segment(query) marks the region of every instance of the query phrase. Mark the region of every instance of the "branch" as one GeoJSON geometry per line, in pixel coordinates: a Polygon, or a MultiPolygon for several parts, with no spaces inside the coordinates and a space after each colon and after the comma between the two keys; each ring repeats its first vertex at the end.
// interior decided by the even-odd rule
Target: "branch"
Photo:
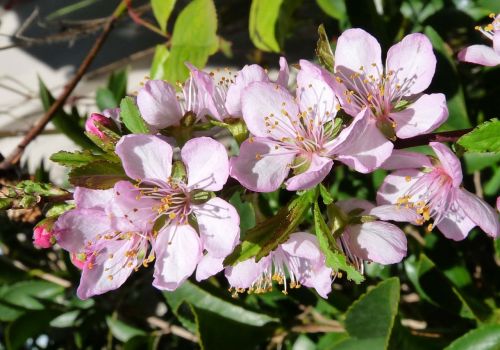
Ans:
{"type": "Polygon", "coordinates": [[[0,170],[6,170],[19,163],[19,162],[24,151],[28,144],[42,132],[45,127],[55,115],[58,110],[62,108],[65,102],[80,81],[92,62],[108,36],[116,21],[126,9],[125,2],[123,0],[107,20],[102,32],[95,42],[93,46],[78,69],[74,77],[66,86],[62,93],[46,112],[43,116],[25,136],[22,140],[8,157],[0,163],[0,170]]]}
{"type": "Polygon", "coordinates": [[[394,142],[394,147],[397,149],[407,148],[416,146],[427,145],[431,142],[456,142],[460,137],[469,132],[473,130],[473,128],[464,129],[458,130],[441,132],[425,134],[406,139],[399,139],[394,142]]]}

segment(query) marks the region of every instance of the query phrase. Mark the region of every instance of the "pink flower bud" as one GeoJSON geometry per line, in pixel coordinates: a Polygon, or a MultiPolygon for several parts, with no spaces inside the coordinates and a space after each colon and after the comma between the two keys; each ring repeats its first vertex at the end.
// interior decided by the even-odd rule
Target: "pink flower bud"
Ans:
{"type": "Polygon", "coordinates": [[[86,257],[81,254],[71,253],[70,256],[71,261],[75,267],[76,266],[78,269],[82,270],[85,264],[85,259],[86,257]]]}
{"type": "Polygon", "coordinates": [[[34,245],[38,248],[49,248],[53,246],[55,244],[56,240],[54,234],[50,232],[47,226],[43,224],[40,224],[34,228],[33,239],[34,245]]]}
{"type": "Polygon", "coordinates": [[[109,118],[105,117],[106,116],[96,113],[92,113],[90,117],[87,120],[85,124],[85,130],[90,134],[98,137],[102,140],[106,138],[106,136],[100,129],[99,131],[98,125],[102,125],[102,126],[110,128],[114,127],[114,125],[113,121],[109,118]]]}

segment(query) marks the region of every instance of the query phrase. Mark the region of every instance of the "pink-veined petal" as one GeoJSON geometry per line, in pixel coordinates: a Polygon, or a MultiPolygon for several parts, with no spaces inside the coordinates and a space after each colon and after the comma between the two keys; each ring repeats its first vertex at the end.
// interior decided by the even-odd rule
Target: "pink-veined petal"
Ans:
{"type": "Polygon", "coordinates": [[[116,152],[122,162],[125,171],[128,176],[135,180],[142,179],[158,179],[166,182],[171,173],[172,161],[172,148],[165,140],[158,136],[135,134],[130,134],[122,137],[116,146],[116,152]]]}
{"type": "Polygon", "coordinates": [[[460,160],[458,158],[447,146],[438,142],[432,142],[428,144],[432,147],[440,162],[442,167],[446,172],[452,179],[454,188],[457,188],[462,184],[463,177],[460,160]]]}
{"type": "Polygon", "coordinates": [[[348,127],[341,131],[338,137],[334,140],[334,144],[329,152],[332,155],[337,159],[347,165],[362,173],[368,173],[376,169],[391,155],[393,147],[392,142],[388,141],[376,126],[373,118],[371,118],[369,110],[364,109],[351,123],[348,127]]]}
{"type": "Polygon", "coordinates": [[[288,87],[289,77],[289,67],[287,61],[285,57],[280,57],[279,62],[280,69],[278,73],[278,76],[275,82],[286,88],[288,87]]]}
{"type": "Polygon", "coordinates": [[[413,95],[421,92],[427,88],[430,84],[434,75],[436,66],[436,60],[430,40],[423,34],[419,33],[416,33],[405,36],[401,41],[390,48],[387,54],[386,65],[386,72],[393,72],[394,76],[392,80],[393,84],[398,84],[403,87],[401,89],[404,96],[413,95]]]}
{"type": "Polygon", "coordinates": [[[419,178],[425,174],[415,169],[404,169],[396,171],[391,174],[387,175],[384,180],[377,193],[377,201],[376,199],[378,205],[389,204],[398,204],[398,199],[405,195],[410,188],[410,187],[414,185],[419,178]]]}
{"type": "Polygon", "coordinates": [[[351,198],[350,199],[337,201],[335,204],[336,205],[345,213],[347,214],[352,211],[356,209],[363,209],[363,213],[365,213],[375,207],[375,205],[368,201],[363,199],[351,198]]]}
{"type": "Polygon", "coordinates": [[[205,203],[196,205],[191,205],[196,216],[203,248],[209,252],[211,256],[218,258],[223,258],[230,254],[239,240],[239,235],[240,231],[239,226],[240,219],[236,210],[232,205],[220,198],[215,197],[205,203]]]}
{"type": "Polygon", "coordinates": [[[172,291],[179,287],[194,271],[202,256],[201,242],[195,230],[190,225],[170,225],[160,231],[154,245],[154,250],[156,254],[156,261],[155,265],[153,286],[159,289],[172,291]]]}
{"type": "Polygon", "coordinates": [[[175,89],[168,83],[162,80],[149,80],[139,91],[137,97],[137,105],[142,116],[147,123],[159,129],[178,124],[182,116],[181,108],[177,99],[175,89]]]}
{"type": "Polygon", "coordinates": [[[464,189],[459,189],[457,192],[457,204],[472,221],[491,237],[496,238],[500,235],[500,225],[498,215],[494,209],[483,200],[477,196],[464,189]]]}
{"type": "Polygon", "coordinates": [[[476,225],[465,213],[461,208],[452,206],[452,208],[446,213],[444,217],[437,225],[437,227],[446,238],[456,241],[460,241],[466,238],[471,229],[475,227],[476,225]]]}
{"type": "Polygon", "coordinates": [[[258,138],[256,137],[243,142],[240,148],[240,152],[239,156],[230,158],[230,175],[235,178],[245,187],[253,191],[262,192],[270,192],[274,191],[280,187],[289,172],[289,166],[295,158],[295,154],[288,152],[283,152],[282,148],[276,150],[274,143],[264,138],[258,138]]]}
{"type": "Polygon", "coordinates": [[[197,267],[196,272],[196,280],[201,281],[206,279],[216,274],[224,269],[223,262],[225,258],[218,258],[214,257],[209,254],[205,254],[200,261],[197,267]]]}
{"type": "Polygon", "coordinates": [[[227,111],[231,116],[236,117],[242,117],[242,92],[250,83],[260,81],[264,82],[268,82],[269,78],[267,74],[263,68],[256,64],[251,65],[247,65],[241,70],[237,73],[234,84],[230,85],[227,92],[225,106],[227,111]]]}
{"type": "Polygon", "coordinates": [[[112,189],[104,190],[95,190],[82,187],[76,187],[73,196],[75,203],[76,207],[80,209],[104,209],[109,203],[112,200],[114,193],[112,189]]]}
{"type": "Polygon", "coordinates": [[[439,93],[437,94],[423,95],[417,100],[402,111],[390,113],[390,117],[396,122],[396,135],[400,138],[407,138],[433,131],[446,121],[448,117],[448,110],[445,96],[439,93]]]}
{"type": "Polygon", "coordinates": [[[306,278],[303,282],[304,286],[315,289],[320,296],[326,299],[328,298],[328,294],[332,291],[332,269],[327,267],[324,263],[321,263],[315,266],[313,271],[310,277],[306,278]]]}
{"type": "Polygon", "coordinates": [[[410,169],[416,169],[424,167],[431,167],[432,165],[430,160],[428,156],[420,153],[394,149],[391,155],[381,166],[381,168],[387,170],[410,169]]]}
{"type": "Polygon", "coordinates": [[[473,45],[461,50],[458,55],[459,60],[465,62],[477,64],[485,66],[495,66],[500,64],[500,53],[498,53],[492,48],[488,46],[484,45],[473,45]]]}
{"type": "Polygon", "coordinates": [[[343,67],[348,69],[352,72],[359,72],[362,66],[367,75],[372,75],[377,77],[381,74],[383,70],[381,58],[381,48],[377,40],[371,35],[362,29],[356,28],[345,30],[338,39],[335,54],[335,69],[336,71],[343,67]]]}
{"type": "Polygon", "coordinates": [[[227,152],[224,146],[219,142],[207,137],[200,137],[189,140],[181,150],[181,157],[186,167],[188,179],[188,186],[193,189],[204,189],[210,191],[216,191],[221,190],[223,186],[226,182],[229,175],[229,162],[227,152]]]}
{"type": "Polygon", "coordinates": [[[227,267],[225,271],[225,275],[230,285],[235,288],[241,288],[246,289],[252,286],[252,285],[260,276],[264,270],[268,267],[271,262],[271,258],[272,257],[268,256],[263,258],[257,263],[254,258],[249,259],[239,263],[231,267],[227,267]]]}
{"type": "Polygon", "coordinates": [[[349,226],[344,235],[348,235],[349,247],[353,254],[365,260],[377,262],[383,264],[391,264],[400,262],[406,256],[407,246],[407,241],[403,232],[396,226],[392,224],[380,221],[376,221],[355,225],[349,226]]]}
{"type": "Polygon", "coordinates": [[[311,154],[311,162],[309,168],[301,174],[296,175],[292,177],[286,181],[286,186],[287,190],[292,191],[302,190],[312,188],[318,184],[327,176],[331,169],[333,164],[332,160],[328,158],[319,156],[315,154],[311,154]]]}
{"type": "MultiPolygon", "coordinates": [[[[496,30],[493,35],[493,48],[497,55],[500,61],[500,29],[498,30],[496,30]]],[[[500,22],[500,20],[496,20],[500,22]]]]}
{"type": "Polygon", "coordinates": [[[324,258],[322,255],[315,235],[305,232],[296,232],[291,234],[288,240],[284,243],[280,245],[281,249],[286,253],[292,256],[303,258],[316,262],[320,261],[324,258]]]}
{"type": "Polygon", "coordinates": [[[254,135],[260,137],[270,137],[274,139],[279,140],[285,137],[295,137],[295,129],[291,122],[297,120],[299,110],[294,98],[288,91],[280,85],[275,83],[258,82],[254,82],[244,89],[242,100],[242,107],[243,117],[250,132],[254,135]]]}
{"type": "Polygon", "coordinates": [[[407,208],[403,206],[393,205],[382,205],[369,210],[368,214],[376,216],[381,220],[387,221],[408,222],[417,225],[423,221],[421,215],[417,214],[415,210],[410,208],[407,208]]]}

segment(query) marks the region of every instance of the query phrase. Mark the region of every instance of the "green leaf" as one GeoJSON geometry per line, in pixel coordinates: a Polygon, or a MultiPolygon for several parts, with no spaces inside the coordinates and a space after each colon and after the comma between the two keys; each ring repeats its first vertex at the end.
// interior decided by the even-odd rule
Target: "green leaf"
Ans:
{"type": "Polygon", "coordinates": [[[68,192],[53,185],[46,183],[41,183],[29,180],[25,180],[18,183],[15,187],[21,190],[26,194],[33,195],[50,197],[51,196],[58,196],[66,194],[68,192]]]}
{"type": "Polygon", "coordinates": [[[327,205],[331,204],[333,202],[333,198],[332,196],[326,187],[322,184],[320,184],[319,187],[321,196],[324,204],[327,205]]]}
{"type": "Polygon", "coordinates": [[[217,35],[217,15],[213,0],[193,0],[184,8],[177,18],[175,23],[171,41],[171,50],[164,64],[164,79],[174,84],[178,81],[183,81],[189,76],[189,71],[184,62],[189,62],[196,67],[201,68],[205,66],[209,56],[213,55],[218,50],[219,42],[217,35]]]}
{"type": "Polygon", "coordinates": [[[50,324],[51,327],[60,328],[65,328],[74,327],[76,324],[78,317],[80,313],[80,310],[72,310],[58,316],[51,321],[50,324]]]}
{"type": "Polygon", "coordinates": [[[51,155],[50,160],[64,166],[74,168],[86,165],[92,162],[99,161],[103,161],[110,160],[110,157],[103,155],[97,155],[87,150],[80,151],[72,152],[62,151],[55,153],[51,155]]]}
{"type": "Polygon", "coordinates": [[[280,52],[280,43],[277,37],[276,29],[280,14],[280,10],[284,1],[285,0],[276,0],[272,1],[264,0],[252,0],[250,11],[249,28],[250,37],[254,45],[258,48],[264,51],[275,52],[280,52]]]}
{"type": "Polygon", "coordinates": [[[233,265],[239,262],[255,257],[257,261],[266,256],[280,244],[286,242],[290,234],[294,232],[298,225],[302,222],[308,211],[316,199],[317,195],[316,189],[312,189],[304,192],[293,200],[286,206],[279,210],[276,215],[260,223],[256,226],[248,231],[244,239],[224,261],[224,265],[233,265]]]}
{"type": "Polygon", "coordinates": [[[108,316],[106,318],[106,322],[111,332],[115,338],[123,342],[127,342],[130,339],[135,336],[142,335],[146,335],[146,332],[138,328],[129,325],[121,321],[108,316]]]}
{"type": "Polygon", "coordinates": [[[127,88],[128,74],[127,69],[123,69],[116,72],[112,72],[108,79],[107,87],[112,93],[116,102],[112,108],[118,107],[118,102],[122,100],[126,96],[127,88]]]}
{"type": "Polygon", "coordinates": [[[225,128],[231,133],[239,145],[248,138],[249,134],[248,130],[245,123],[242,119],[235,119],[233,120],[229,120],[222,122],[215,120],[210,120],[210,123],[213,125],[225,128]]]}
{"type": "Polygon", "coordinates": [[[398,278],[391,278],[382,282],[362,296],[350,306],[346,314],[345,323],[345,327],[350,337],[333,348],[334,350],[347,349],[361,349],[382,350],[387,349],[395,319],[397,315],[400,295],[400,286],[398,278]]]}
{"type": "Polygon", "coordinates": [[[14,203],[14,200],[10,198],[0,198],[0,210],[6,210],[10,208],[11,208],[14,203]]]}
{"type": "Polygon", "coordinates": [[[500,350],[500,324],[492,324],[490,325],[484,325],[467,333],[450,344],[445,350],[500,350]]]}
{"type": "Polygon", "coordinates": [[[150,75],[151,79],[161,79],[165,76],[164,67],[167,59],[169,55],[169,52],[166,46],[162,44],[156,46],[155,53],[152,62],[150,71],[150,75]]]}
{"type": "Polygon", "coordinates": [[[123,180],[128,180],[128,179],[120,163],[114,163],[106,161],[97,161],[72,169],[69,174],[69,182],[75,186],[79,186],[94,189],[105,189],[112,188],[116,182],[123,180]]]}
{"type": "Polygon", "coordinates": [[[242,201],[240,192],[235,192],[229,201],[236,209],[239,215],[240,219],[240,235],[244,238],[244,234],[251,228],[254,227],[256,223],[255,212],[252,204],[248,202],[242,201]]]}
{"type": "Polygon", "coordinates": [[[316,0],[316,2],[321,9],[327,14],[333,18],[334,18],[340,21],[345,19],[347,12],[345,4],[345,0],[316,0]]]}
{"type": "Polygon", "coordinates": [[[133,133],[144,134],[149,133],[149,130],[145,122],[142,118],[138,109],[131,97],[125,97],[120,104],[120,115],[123,122],[127,128],[129,130],[133,133]]]}
{"type": "Polygon", "coordinates": [[[120,100],[116,100],[114,95],[112,91],[110,89],[106,88],[99,88],[96,93],[96,101],[98,108],[102,111],[105,109],[116,108],[118,105],[118,101],[120,100]]]}
{"type": "MultiPolygon", "coordinates": [[[[80,123],[81,119],[76,116],[65,113],[63,109],[59,109],[55,114],[51,121],[55,128],[70,138],[75,143],[83,148],[96,149],[96,146],[85,136],[83,128],[80,123]]],[[[49,110],[55,100],[41,79],[39,77],[39,94],[45,111],[49,110]]]]}
{"type": "Polygon", "coordinates": [[[470,132],[462,136],[457,142],[459,144],[467,150],[474,152],[491,152],[500,153],[500,121],[495,118],[483,123],[470,132]]]}
{"type": "Polygon", "coordinates": [[[154,15],[162,31],[166,32],[168,20],[177,0],[151,0],[151,4],[154,15]]]}
{"type": "Polygon", "coordinates": [[[44,305],[38,300],[51,300],[56,296],[61,294],[64,290],[64,288],[58,285],[44,281],[22,281],[24,282],[19,282],[1,289],[0,292],[0,300],[6,303],[32,310],[40,310],[44,309],[44,305]]]}
{"type": "Polygon", "coordinates": [[[70,210],[74,208],[76,206],[73,204],[68,203],[62,202],[64,203],[55,203],[51,204],[48,210],[46,211],[45,216],[48,218],[53,217],[57,217],[61,215],[65,212],[70,210]]]}
{"type": "Polygon", "coordinates": [[[48,328],[51,320],[55,318],[58,314],[56,311],[50,310],[41,310],[39,311],[35,311],[29,312],[21,316],[7,326],[5,332],[6,345],[8,350],[22,348],[26,341],[30,338],[35,338],[46,329],[48,328]]]}
{"type": "Polygon", "coordinates": [[[336,272],[343,271],[347,274],[347,279],[352,280],[356,283],[361,283],[364,279],[363,275],[352,265],[348,262],[346,257],[339,248],[333,235],[330,229],[324,220],[317,202],[314,205],[314,223],[315,231],[321,251],[322,251],[326,258],[326,265],[331,268],[336,272]]]}
{"type": "Polygon", "coordinates": [[[500,154],[486,153],[478,153],[466,152],[464,155],[465,164],[466,166],[467,174],[472,174],[476,171],[482,170],[500,162],[500,154]]]}
{"type": "Polygon", "coordinates": [[[333,72],[334,68],[334,57],[330,43],[323,24],[321,24],[318,28],[319,39],[318,39],[315,52],[321,65],[325,67],[328,71],[333,72]]]}
{"type": "Polygon", "coordinates": [[[248,325],[259,327],[263,326],[271,322],[277,322],[278,320],[267,315],[249,310],[210,293],[199,286],[187,281],[174,291],[163,293],[174,313],[178,311],[179,307],[185,302],[194,306],[198,309],[209,311],[225,318],[248,325]]]}

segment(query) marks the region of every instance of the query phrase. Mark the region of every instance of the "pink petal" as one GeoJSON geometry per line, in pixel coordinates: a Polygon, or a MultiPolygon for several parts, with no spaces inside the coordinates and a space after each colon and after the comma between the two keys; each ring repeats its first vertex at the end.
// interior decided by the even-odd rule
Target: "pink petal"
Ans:
{"type": "Polygon", "coordinates": [[[64,249],[70,252],[74,252],[78,253],[83,251],[87,243],[92,240],[98,235],[104,235],[112,230],[110,218],[105,213],[103,210],[95,209],[74,209],[62,214],[57,220],[53,230],[57,237],[57,243],[64,249]]]}
{"type": "Polygon", "coordinates": [[[166,181],[169,177],[171,173],[172,157],[172,148],[165,140],[158,136],[135,134],[130,134],[122,137],[116,146],[116,152],[122,161],[123,166],[127,175],[135,180],[142,179],[156,179],[166,181]]]}
{"type": "Polygon", "coordinates": [[[223,262],[225,258],[216,258],[206,253],[200,261],[197,267],[196,272],[196,280],[201,281],[206,279],[216,274],[224,269],[223,262]]]}
{"type": "Polygon", "coordinates": [[[332,88],[333,82],[330,73],[316,65],[306,60],[300,60],[300,64],[301,68],[297,76],[297,89],[296,93],[299,101],[300,110],[305,113],[310,113],[318,117],[324,123],[332,121],[336,114],[338,104],[336,96],[332,88]]]}
{"type": "Polygon", "coordinates": [[[423,221],[421,216],[413,209],[403,207],[396,205],[381,205],[370,210],[367,214],[377,216],[381,220],[387,221],[408,222],[418,225],[423,221]]]}
{"type": "Polygon", "coordinates": [[[497,211],[499,211],[500,213],[500,196],[498,197],[497,198],[496,203],[496,207],[497,211]]]}
{"type": "Polygon", "coordinates": [[[306,171],[302,173],[292,177],[286,181],[286,186],[287,190],[292,191],[302,190],[312,188],[318,184],[327,176],[331,169],[333,164],[332,160],[328,158],[319,156],[315,154],[312,154],[311,163],[309,167],[306,171]]]}
{"type": "Polygon", "coordinates": [[[223,106],[225,101],[217,100],[217,98],[223,99],[222,96],[216,94],[216,87],[214,79],[208,74],[190,64],[186,64],[190,70],[191,77],[186,84],[184,88],[185,97],[191,95],[189,92],[190,84],[194,84],[196,90],[196,94],[193,98],[193,102],[196,107],[192,112],[196,113],[198,118],[204,120],[204,117],[208,114],[216,120],[222,121],[225,116],[225,107],[223,106]]]}
{"type": "Polygon", "coordinates": [[[396,171],[391,174],[387,175],[377,193],[377,205],[388,204],[397,204],[399,198],[406,194],[410,188],[420,177],[425,174],[415,169],[405,169],[396,171]]]}
{"type": "Polygon", "coordinates": [[[209,252],[211,256],[218,258],[223,258],[230,254],[239,240],[239,235],[240,231],[239,226],[240,219],[238,214],[232,205],[220,198],[215,197],[205,203],[197,205],[191,205],[196,216],[203,248],[209,252]]]}
{"type": "Polygon", "coordinates": [[[269,137],[278,140],[284,137],[297,136],[290,130],[295,130],[291,122],[297,120],[299,111],[298,106],[293,97],[288,91],[279,84],[262,82],[253,82],[244,90],[242,98],[242,107],[243,117],[250,132],[254,135],[260,137],[269,137]]]}
{"type": "Polygon", "coordinates": [[[488,46],[484,45],[472,45],[460,51],[458,55],[459,60],[465,62],[473,63],[485,66],[495,66],[500,64],[500,53],[498,53],[492,48],[488,46]]]}
{"type": "Polygon", "coordinates": [[[310,288],[314,288],[320,296],[326,299],[328,298],[328,294],[332,291],[332,269],[327,267],[324,262],[315,266],[310,275],[306,277],[303,281],[303,285],[310,288]]]}
{"type": "Polygon", "coordinates": [[[394,149],[391,155],[381,166],[382,169],[389,170],[393,170],[414,168],[416,169],[424,167],[431,167],[432,165],[428,156],[420,153],[412,152],[396,149],[394,149]]]}
{"type": "Polygon", "coordinates": [[[155,265],[153,286],[159,289],[172,291],[181,285],[194,271],[202,256],[201,242],[195,230],[190,225],[170,225],[160,231],[154,245],[154,250],[156,254],[156,261],[155,265]]]}
{"type": "Polygon", "coordinates": [[[289,87],[288,86],[289,78],[289,67],[287,61],[285,57],[280,57],[279,62],[280,68],[276,82],[285,88],[289,87]]]}
{"type": "Polygon", "coordinates": [[[338,39],[335,54],[335,72],[341,67],[346,68],[352,72],[349,73],[358,72],[362,66],[367,75],[371,75],[378,77],[383,71],[381,59],[381,49],[377,40],[371,35],[362,29],[357,28],[344,31],[338,39]]]}
{"type": "Polygon", "coordinates": [[[96,262],[91,269],[84,267],[78,289],[77,294],[80,299],[87,299],[95,295],[99,295],[118,288],[123,284],[134,270],[137,262],[135,258],[130,267],[125,261],[126,252],[132,249],[135,242],[131,240],[108,241],[104,249],[99,252],[99,261],[96,262]]]}
{"type": "Polygon", "coordinates": [[[390,48],[387,55],[386,64],[386,72],[394,71],[394,74],[393,83],[401,85],[404,96],[413,95],[421,92],[427,88],[430,84],[434,75],[436,66],[436,58],[433,52],[432,45],[428,38],[424,35],[419,33],[415,33],[406,36],[398,43],[390,48]],[[411,83],[405,83],[408,79],[411,83]],[[408,88],[404,87],[409,84],[408,88]]]}
{"type": "Polygon", "coordinates": [[[229,162],[227,152],[224,146],[219,142],[207,137],[200,137],[189,140],[181,150],[181,157],[186,167],[188,178],[188,186],[193,189],[202,189],[210,191],[216,191],[221,190],[223,186],[226,182],[229,175],[229,162]]]}
{"type": "Polygon", "coordinates": [[[264,82],[268,82],[269,78],[267,74],[263,68],[258,65],[254,64],[255,65],[247,65],[241,70],[238,73],[234,84],[230,85],[227,92],[225,106],[227,111],[231,116],[236,117],[242,117],[242,92],[250,83],[260,81],[264,82]]]}
{"type": "Polygon", "coordinates": [[[283,152],[282,148],[276,150],[274,143],[264,138],[255,138],[247,140],[242,143],[239,156],[230,158],[230,175],[235,178],[245,187],[253,191],[262,192],[270,192],[274,191],[280,187],[289,172],[289,166],[295,158],[295,154],[288,152],[283,152]]]}
{"type": "Polygon", "coordinates": [[[428,95],[424,94],[417,100],[402,111],[391,113],[390,116],[396,123],[396,135],[400,138],[407,138],[433,131],[446,121],[448,117],[448,109],[446,103],[446,97],[442,94],[432,94],[428,95]]]}
{"type": "Polygon", "coordinates": [[[351,199],[344,200],[340,200],[335,203],[345,214],[347,214],[356,209],[363,209],[363,213],[367,213],[370,210],[375,207],[372,203],[364,199],[350,198],[351,199]]]}
{"type": "Polygon", "coordinates": [[[393,145],[377,128],[373,119],[371,118],[369,110],[364,109],[352,122],[348,127],[341,131],[338,137],[334,140],[334,144],[329,152],[337,159],[361,173],[368,173],[379,167],[392,153],[393,145]]]}
{"type": "Polygon", "coordinates": [[[450,209],[440,221],[437,225],[437,227],[446,238],[451,239],[455,241],[460,241],[466,238],[471,229],[475,227],[476,225],[465,213],[461,208],[454,208],[455,210],[450,209]]]}
{"type": "Polygon", "coordinates": [[[453,185],[456,189],[461,185],[463,178],[460,160],[457,157],[448,147],[443,144],[436,142],[428,143],[433,149],[437,156],[441,164],[441,166],[452,179],[453,181],[453,185]]]}
{"type": "Polygon", "coordinates": [[[107,204],[112,200],[114,193],[112,189],[104,190],[95,190],[82,187],[76,187],[74,192],[73,197],[75,201],[75,205],[80,209],[104,209],[107,204]]]}
{"type": "Polygon", "coordinates": [[[312,234],[305,232],[296,232],[291,234],[288,240],[284,243],[280,245],[281,249],[289,255],[310,260],[310,261],[315,262],[321,261],[324,258],[320,251],[316,236],[312,234]]]}
{"type": "Polygon", "coordinates": [[[183,115],[177,99],[174,87],[162,80],[149,80],[142,89],[139,90],[137,97],[137,105],[142,116],[147,123],[159,129],[178,124],[183,115]]]}
{"type": "MultiPolygon", "coordinates": [[[[500,30],[496,30],[494,33],[493,38],[493,48],[499,59],[500,62],[500,30]]],[[[500,21],[498,18],[497,20],[500,22],[500,21]]]]}
{"type": "Polygon", "coordinates": [[[494,209],[483,200],[475,195],[464,189],[457,190],[457,201],[458,205],[470,219],[472,221],[491,237],[496,238],[500,235],[500,224],[498,219],[498,215],[494,209]]]}
{"type": "Polygon", "coordinates": [[[406,256],[407,242],[405,235],[398,227],[392,224],[380,221],[376,221],[357,225],[349,226],[348,231],[343,234],[348,235],[349,243],[349,247],[353,254],[365,260],[373,261],[382,264],[391,264],[400,262],[406,256]]]}
{"type": "Polygon", "coordinates": [[[230,285],[235,288],[241,288],[246,289],[252,286],[252,285],[260,276],[263,272],[268,267],[271,262],[271,256],[263,257],[257,264],[254,258],[241,262],[232,267],[227,267],[225,271],[226,278],[227,278],[230,285]]]}

